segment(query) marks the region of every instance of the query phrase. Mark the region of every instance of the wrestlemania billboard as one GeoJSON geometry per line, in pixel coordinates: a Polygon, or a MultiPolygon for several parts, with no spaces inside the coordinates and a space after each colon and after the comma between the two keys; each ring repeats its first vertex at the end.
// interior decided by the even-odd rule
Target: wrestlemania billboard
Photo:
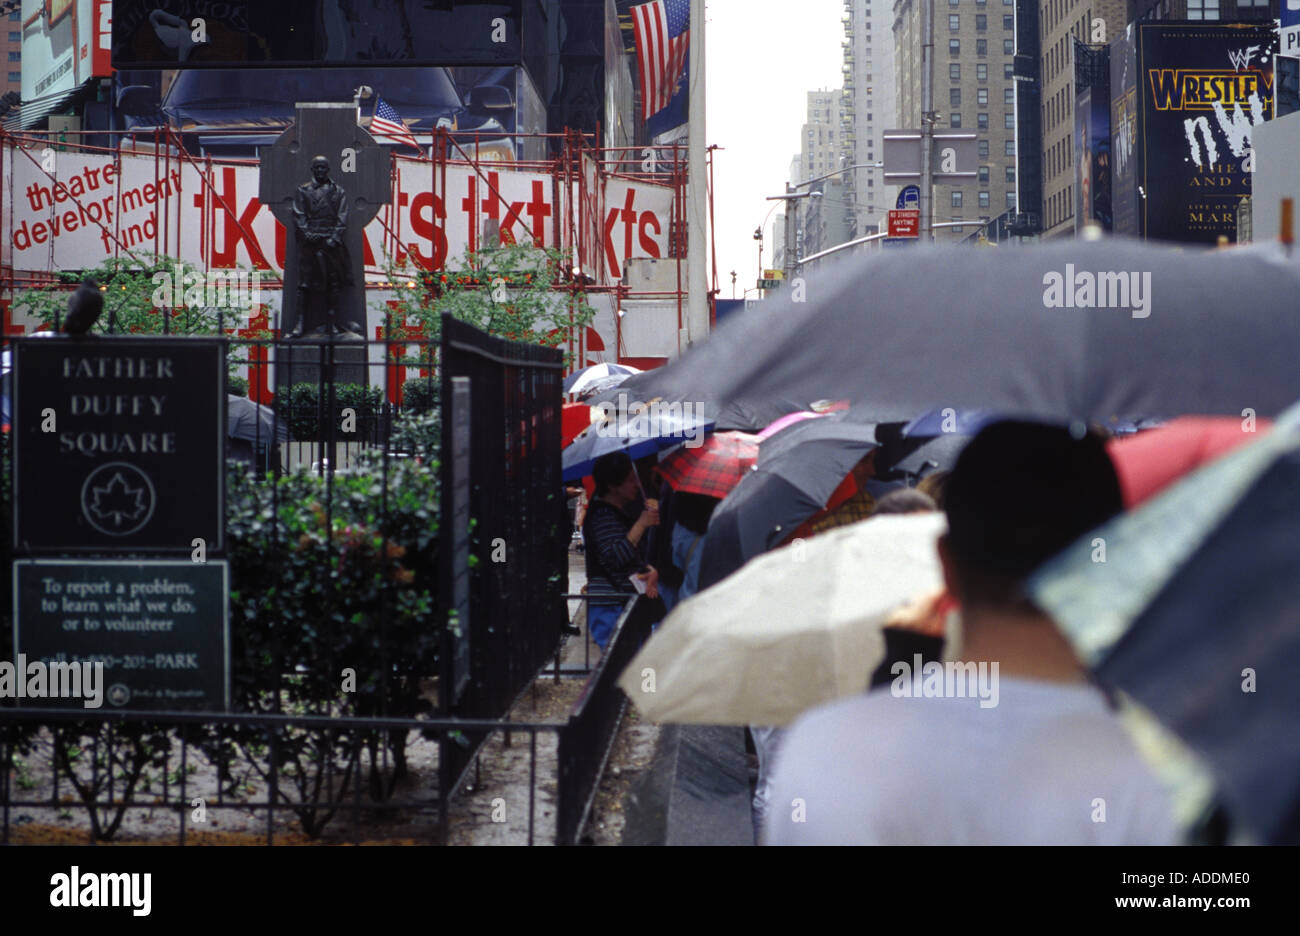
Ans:
{"type": "Polygon", "coordinates": [[[1125,50],[1112,47],[1112,132],[1115,178],[1115,231],[1160,240],[1215,243],[1221,235],[1235,242],[1237,202],[1250,193],[1253,168],[1252,128],[1273,116],[1273,57],[1278,42],[1271,24],[1183,23],[1160,22],[1133,26],[1132,51],[1137,61],[1129,87],[1114,81],[1117,61],[1125,50]],[[1135,179],[1138,231],[1121,229],[1121,146],[1137,156],[1135,179]],[[1136,92],[1137,136],[1119,139],[1134,128],[1126,126],[1129,90],[1136,92]]]}

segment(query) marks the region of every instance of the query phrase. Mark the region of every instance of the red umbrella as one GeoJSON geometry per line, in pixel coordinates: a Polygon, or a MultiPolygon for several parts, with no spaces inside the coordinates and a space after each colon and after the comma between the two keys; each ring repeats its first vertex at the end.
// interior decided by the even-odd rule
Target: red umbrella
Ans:
{"type": "Polygon", "coordinates": [[[684,447],[676,451],[657,466],[657,470],[675,491],[700,494],[723,499],[755,465],[758,455],[758,438],[752,434],[736,430],[711,434],[701,446],[693,448],[684,447]]]}
{"type": "Polygon", "coordinates": [[[578,434],[591,425],[591,407],[583,403],[563,404],[562,411],[562,447],[568,446],[578,434]]]}
{"type": "Polygon", "coordinates": [[[1191,416],[1175,419],[1158,428],[1140,432],[1134,436],[1110,440],[1108,451],[1117,473],[1126,509],[1148,499],[1193,470],[1242,445],[1257,439],[1271,427],[1271,421],[1261,418],[1253,425],[1254,431],[1247,431],[1250,424],[1236,417],[1212,417],[1191,416]]]}

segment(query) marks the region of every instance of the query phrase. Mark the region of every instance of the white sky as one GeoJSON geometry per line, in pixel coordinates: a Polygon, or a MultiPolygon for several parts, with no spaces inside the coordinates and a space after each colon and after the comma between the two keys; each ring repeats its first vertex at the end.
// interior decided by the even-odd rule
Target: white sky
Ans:
{"type": "MultiPolygon", "coordinates": [[[[773,205],[764,196],[783,192],[792,158],[799,152],[799,134],[806,115],[806,92],[842,87],[843,0],[708,0],[706,11],[706,141],[719,146],[714,163],[714,220],[720,298],[732,297],[730,271],[737,271],[736,297],[753,286],[759,274],[757,246],[752,233],[773,205]]],[[[764,266],[772,263],[771,220],[781,209],[779,205],[764,224],[764,266]]]]}

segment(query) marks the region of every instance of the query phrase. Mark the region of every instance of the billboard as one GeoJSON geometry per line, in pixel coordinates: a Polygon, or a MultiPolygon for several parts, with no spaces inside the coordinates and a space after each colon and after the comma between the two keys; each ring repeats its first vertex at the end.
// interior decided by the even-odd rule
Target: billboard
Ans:
{"type": "MultiPolygon", "coordinates": [[[[545,140],[513,134],[543,134],[546,130],[546,108],[527,70],[518,65],[391,68],[343,67],[326,70],[299,68],[265,69],[177,69],[119,70],[115,76],[115,111],[119,129],[151,142],[156,128],[169,126],[193,155],[256,159],[258,146],[270,145],[282,130],[294,122],[297,102],[352,102],[360,86],[371,87],[372,96],[361,102],[361,123],[369,122],[379,98],[392,107],[426,151],[437,128],[447,128],[460,148],[450,158],[462,158],[476,149],[479,160],[544,159],[545,140]]],[[[398,147],[398,152],[413,156],[414,149],[398,147]]]]}
{"type": "Polygon", "coordinates": [[[1278,45],[1272,25],[1162,22],[1136,26],[1137,69],[1141,142],[1139,159],[1141,234],[1148,239],[1213,243],[1221,236],[1236,240],[1236,213],[1239,199],[1250,194],[1254,160],[1251,145],[1253,127],[1272,117],[1274,90],[1273,55],[1278,45]]]}
{"type": "Polygon", "coordinates": [[[112,0],[23,0],[21,7],[22,39],[21,55],[22,65],[21,97],[25,103],[70,91],[92,78],[111,74],[109,50],[112,9],[112,0]]]}
{"type": "Polygon", "coordinates": [[[1105,96],[1088,87],[1077,94],[1075,112],[1075,200],[1076,233],[1085,225],[1092,223],[1099,225],[1105,232],[1111,230],[1110,153],[1110,109],[1105,96]]]}
{"type": "Polygon", "coordinates": [[[368,64],[372,66],[393,65],[521,64],[524,60],[522,0],[438,0],[295,0],[291,3],[256,0],[115,0],[111,58],[115,68],[219,67],[368,64]]]}
{"type": "Polygon", "coordinates": [[[1135,237],[1140,236],[1138,153],[1138,129],[1136,40],[1133,25],[1128,25],[1124,36],[1110,44],[1110,140],[1112,232],[1117,234],[1135,237]]]}

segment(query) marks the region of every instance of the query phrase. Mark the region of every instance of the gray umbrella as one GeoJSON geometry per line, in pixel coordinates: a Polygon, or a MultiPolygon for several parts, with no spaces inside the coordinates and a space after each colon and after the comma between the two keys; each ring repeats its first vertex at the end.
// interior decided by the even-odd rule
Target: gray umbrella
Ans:
{"type": "Polygon", "coordinates": [[[1155,246],[1119,238],[1095,242],[1067,241],[1042,246],[991,250],[924,248],[849,257],[808,277],[799,303],[781,297],[724,323],[710,339],[645,380],[656,393],[673,400],[690,391],[731,399],[839,399],[869,404],[879,420],[907,420],[932,407],[985,408],[1007,413],[1111,422],[1118,415],[1239,414],[1247,408],[1265,417],[1279,412],[1300,393],[1300,317],[1294,314],[1300,271],[1273,249],[1212,251],[1155,246]]]}
{"type": "Polygon", "coordinates": [[[232,439],[242,439],[261,444],[267,444],[273,441],[282,442],[289,441],[290,435],[287,423],[277,415],[273,409],[256,403],[244,397],[228,394],[228,413],[227,436],[232,439]]]}

